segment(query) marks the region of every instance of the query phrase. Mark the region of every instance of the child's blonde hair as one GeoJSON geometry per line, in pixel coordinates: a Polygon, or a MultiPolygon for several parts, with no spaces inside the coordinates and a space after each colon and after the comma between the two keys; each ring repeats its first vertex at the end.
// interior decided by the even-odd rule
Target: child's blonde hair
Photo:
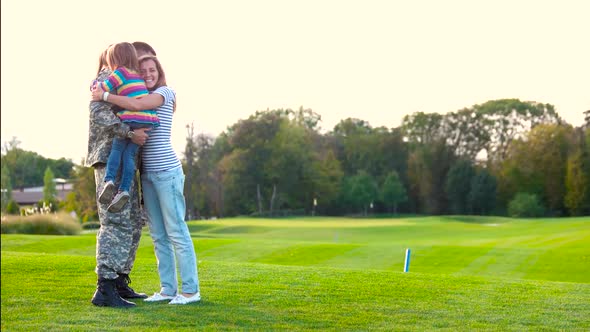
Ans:
{"type": "Polygon", "coordinates": [[[139,64],[136,51],[134,47],[131,43],[126,42],[122,42],[113,45],[108,49],[106,57],[107,62],[109,67],[113,70],[117,69],[117,67],[125,67],[132,70],[139,72],[139,64]]]}

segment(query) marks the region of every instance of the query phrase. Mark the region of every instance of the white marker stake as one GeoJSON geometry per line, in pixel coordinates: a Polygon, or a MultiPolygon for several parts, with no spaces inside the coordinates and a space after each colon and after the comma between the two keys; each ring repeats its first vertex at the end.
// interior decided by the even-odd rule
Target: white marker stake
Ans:
{"type": "Polygon", "coordinates": [[[410,255],[411,251],[409,248],[407,249],[406,250],[405,262],[404,267],[404,272],[409,272],[410,259],[410,255]]]}

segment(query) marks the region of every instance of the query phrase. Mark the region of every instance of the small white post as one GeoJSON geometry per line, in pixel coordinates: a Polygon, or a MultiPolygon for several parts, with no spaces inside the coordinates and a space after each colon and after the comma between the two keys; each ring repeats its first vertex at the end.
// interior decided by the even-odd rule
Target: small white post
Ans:
{"type": "Polygon", "coordinates": [[[410,260],[410,256],[411,252],[410,248],[407,248],[406,251],[405,261],[404,268],[404,272],[409,272],[410,260]]]}

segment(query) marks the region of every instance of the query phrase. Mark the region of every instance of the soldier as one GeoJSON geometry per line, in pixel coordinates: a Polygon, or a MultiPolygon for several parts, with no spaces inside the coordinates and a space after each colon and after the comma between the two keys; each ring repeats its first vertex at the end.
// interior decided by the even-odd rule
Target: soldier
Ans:
{"type": "MultiPolygon", "coordinates": [[[[100,204],[97,199],[98,212],[101,226],[97,234],[96,257],[97,262],[96,271],[98,278],[97,289],[91,301],[94,305],[100,306],[123,307],[131,307],[136,305],[124,299],[148,297],[143,293],[136,293],[129,285],[130,281],[129,274],[133,266],[141,235],[142,228],[144,224],[136,178],[132,182],[130,190],[130,200],[120,212],[115,213],[107,212],[107,204],[100,204]]],[[[143,145],[148,137],[145,129],[130,130],[129,126],[123,124],[115,114],[110,103],[98,101],[90,101],[88,154],[84,165],[94,167],[96,189],[98,194],[106,172],[105,166],[108,158],[114,137],[129,138],[138,145],[143,145]]],[[[100,57],[97,81],[102,81],[110,75],[110,71],[106,65],[106,50],[100,57]]],[[[120,173],[115,181],[120,182],[120,173]]]]}

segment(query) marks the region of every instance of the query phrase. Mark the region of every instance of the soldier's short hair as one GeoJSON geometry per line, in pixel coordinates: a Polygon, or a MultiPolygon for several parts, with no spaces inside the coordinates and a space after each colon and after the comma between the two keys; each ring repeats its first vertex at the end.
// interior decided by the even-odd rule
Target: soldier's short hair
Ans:
{"type": "Polygon", "coordinates": [[[145,54],[149,54],[154,56],[158,56],[157,55],[154,49],[148,44],[144,42],[138,41],[132,43],[136,50],[138,54],[142,53],[145,54]]]}

